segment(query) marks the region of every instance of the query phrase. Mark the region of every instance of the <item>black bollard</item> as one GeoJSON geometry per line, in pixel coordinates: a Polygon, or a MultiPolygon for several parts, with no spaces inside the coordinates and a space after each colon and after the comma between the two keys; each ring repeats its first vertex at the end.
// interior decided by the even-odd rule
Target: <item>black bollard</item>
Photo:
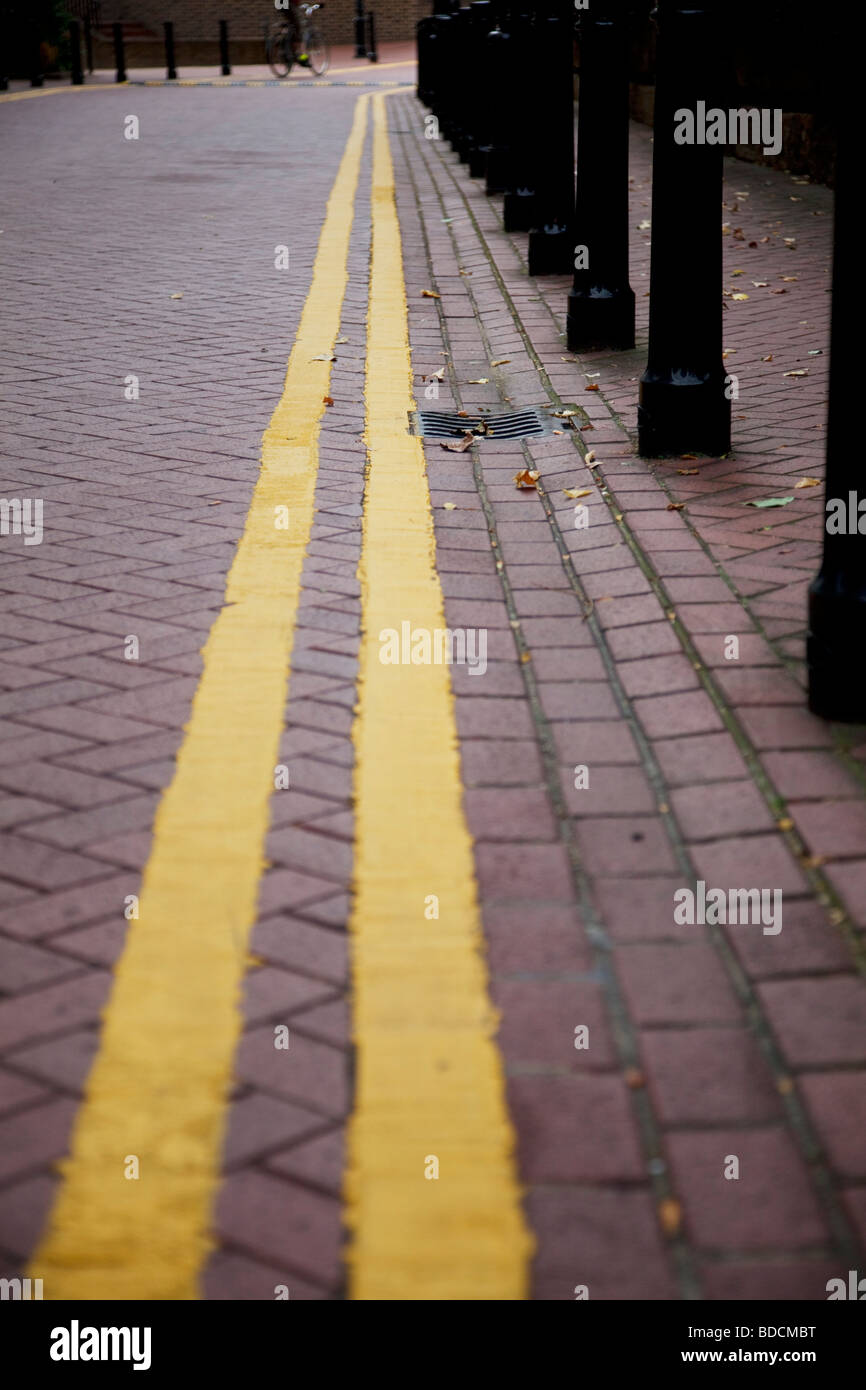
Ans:
{"type": "Polygon", "coordinates": [[[416,51],[417,55],[416,70],[416,95],[423,104],[430,106],[434,98],[432,89],[433,65],[431,49],[435,46],[435,24],[433,15],[420,19],[416,26],[416,51]]]}
{"type": "Polygon", "coordinates": [[[81,27],[79,21],[72,19],[69,23],[70,62],[71,72],[71,84],[76,85],[83,85],[84,79],[81,60],[81,27]]]}
{"type": "Polygon", "coordinates": [[[41,35],[38,27],[34,22],[30,34],[29,48],[30,58],[30,85],[34,88],[41,88],[44,84],[44,78],[41,35]]]}
{"type": "Polygon", "coordinates": [[[697,111],[697,102],[706,102],[706,109],[726,106],[721,27],[714,0],[660,0],[657,12],[658,50],[654,124],[649,346],[647,367],[641,379],[638,415],[639,454],[649,457],[693,451],[718,456],[730,449],[731,406],[722,355],[722,248],[721,215],[723,155],[722,145],[676,143],[676,111],[697,111]]]}
{"type": "Polygon", "coordinates": [[[536,32],[529,0],[520,0],[512,6],[511,28],[517,63],[510,107],[510,156],[504,181],[503,219],[505,231],[529,231],[535,217],[536,181],[537,166],[535,157],[537,92],[541,75],[534,61],[536,32]]]}
{"type": "Polygon", "coordinates": [[[528,266],[530,275],[567,273],[573,269],[573,226],[575,195],[574,168],[573,33],[573,9],[562,0],[547,0],[536,17],[536,58],[543,74],[535,116],[537,172],[535,184],[534,219],[529,233],[528,266]]]}
{"type": "Polygon", "coordinates": [[[163,25],[164,29],[165,55],[167,80],[174,80],[178,77],[175,63],[174,28],[173,22],[169,21],[165,21],[163,25]]]}
{"type": "Polygon", "coordinates": [[[866,666],[862,660],[866,645],[866,495],[863,469],[856,444],[859,428],[859,362],[852,346],[856,341],[859,302],[851,287],[858,283],[858,258],[853,183],[857,122],[854,110],[856,78],[834,70],[842,106],[837,121],[837,142],[829,402],[828,406],[823,551],[821,569],[809,589],[807,655],[810,710],[823,718],[852,723],[866,723],[866,666]]]}
{"type": "Polygon", "coordinates": [[[489,92],[490,117],[485,169],[487,195],[504,193],[509,186],[511,166],[514,157],[516,104],[514,96],[521,80],[522,63],[518,54],[513,29],[513,12],[517,6],[499,4],[497,27],[488,35],[485,60],[490,69],[489,92]]]}
{"type": "Polygon", "coordinates": [[[375,14],[371,11],[367,13],[367,59],[371,62],[378,62],[378,55],[376,42],[375,25],[375,14]]]}
{"type": "Polygon", "coordinates": [[[635,346],[635,298],[628,279],[628,145],[629,125],[628,20],[617,0],[595,0],[592,9],[580,13],[580,90],[579,94],[573,288],[568,298],[567,347],[574,351],[602,348],[626,349],[635,346]]]}
{"type": "Polygon", "coordinates": [[[224,20],[219,20],[219,41],[220,53],[221,75],[226,76],[231,75],[231,69],[229,51],[228,22],[224,20]]]}
{"type": "Polygon", "coordinates": [[[483,130],[486,121],[485,88],[481,76],[484,42],[493,25],[491,0],[474,0],[471,4],[459,10],[457,17],[462,26],[457,35],[458,48],[455,80],[455,97],[458,107],[458,130],[456,138],[452,142],[462,161],[467,163],[476,174],[483,172],[483,164],[479,167],[477,150],[483,143],[483,130]]]}
{"type": "Polygon", "coordinates": [[[116,75],[116,83],[122,83],[127,80],[123,32],[123,24],[118,22],[113,25],[113,35],[116,75]]]}
{"type": "Polygon", "coordinates": [[[367,58],[365,4],[365,0],[355,0],[355,18],[354,22],[355,40],[355,58],[367,58]]]}
{"type": "Polygon", "coordinates": [[[429,104],[438,124],[438,133],[453,142],[455,126],[455,91],[453,82],[450,78],[456,59],[455,33],[457,25],[456,10],[449,12],[445,0],[440,0],[438,11],[434,16],[427,61],[429,104]]]}

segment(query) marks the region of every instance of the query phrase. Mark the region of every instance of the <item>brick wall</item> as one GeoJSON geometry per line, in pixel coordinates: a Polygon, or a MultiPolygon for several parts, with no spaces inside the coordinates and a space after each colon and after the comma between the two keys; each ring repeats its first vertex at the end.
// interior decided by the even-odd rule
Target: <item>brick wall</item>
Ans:
{"type": "MultiPolygon", "coordinates": [[[[161,34],[163,20],[173,21],[177,38],[202,38],[216,32],[218,19],[227,19],[232,37],[257,37],[277,13],[272,0],[101,0],[101,17],[103,25],[121,21],[129,24],[140,25],[161,34]]],[[[366,6],[375,13],[377,40],[382,42],[413,39],[417,21],[431,12],[430,0],[366,0],[366,6]]],[[[355,0],[327,0],[319,18],[328,41],[333,44],[354,42],[355,0]]]]}

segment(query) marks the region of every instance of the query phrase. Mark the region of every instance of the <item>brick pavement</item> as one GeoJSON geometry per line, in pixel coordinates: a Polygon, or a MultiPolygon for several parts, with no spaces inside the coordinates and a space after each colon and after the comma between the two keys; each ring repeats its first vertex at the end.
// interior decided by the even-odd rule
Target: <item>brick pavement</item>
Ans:
{"type": "MultiPolygon", "coordinates": [[[[822,491],[792,485],[821,472],[827,336],[830,194],[757,166],[729,164],[725,290],[751,296],[726,303],[726,361],[739,378],[733,455],[724,461],[638,461],[632,435],[646,329],[649,132],[633,130],[632,271],[639,316],[636,352],[563,361],[565,281],[526,279],[524,238],[503,235],[496,209],[445,148],[423,138],[423,113],[412,97],[391,97],[390,110],[418,402],[430,373],[447,366],[437,405],[570,404],[584,427],[525,444],[485,442],[469,455],[426,449],[448,623],[488,629],[488,669],[482,679],[452,667],[465,792],[528,1216],[538,1242],[532,1296],[560,1300],[585,1283],[592,1298],[823,1298],[825,1281],[857,1264],[866,1232],[862,1117],[866,1007],[859,979],[864,918],[863,729],[829,728],[805,713],[801,673],[806,586],[817,564],[822,491]],[[675,926],[672,892],[699,877],[714,885],[782,888],[784,928],[675,926]],[[745,500],[794,492],[794,504],[771,512],[743,508],[745,500]],[[512,475],[527,463],[541,470],[539,492],[517,492],[512,475]],[[575,529],[573,489],[591,488],[588,529],[575,529]],[[739,1181],[722,1178],[728,1155],[740,1158],[739,1181]],[[727,635],[740,637],[738,661],[723,655],[727,635]]],[[[282,92],[140,89],[20,104],[0,109],[13,175],[4,235],[10,337],[4,357],[3,495],[44,498],[45,543],[0,543],[0,785],[3,789],[0,1245],[5,1273],[19,1270],[46,1219],[124,931],[123,907],[148,856],[153,809],[167,783],[256,473],[260,438],[277,397],[356,94],[349,91],[282,92]],[[141,140],[122,140],[128,112],[141,116],[141,140]],[[273,269],[278,244],[290,245],[290,274],[273,269]],[[139,376],[140,400],[123,399],[128,374],[139,376]],[[316,160],[303,147],[309,122],[316,121],[316,160]],[[123,660],[128,636],[139,637],[140,660],[123,660]]],[[[341,339],[321,441],[315,530],[305,567],[283,746],[292,784],[275,794],[231,1105],[205,1298],[269,1298],[286,1282],[293,1298],[340,1298],[342,1131],[352,1100],[346,925],[352,869],[352,722],[361,614],[357,579],[365,460],[362,389],[370,222],[366,161],[357,199],[341,339]],[[292,1069],[274,1065],[273,1022],[292,1026],[292,1069]]]]}

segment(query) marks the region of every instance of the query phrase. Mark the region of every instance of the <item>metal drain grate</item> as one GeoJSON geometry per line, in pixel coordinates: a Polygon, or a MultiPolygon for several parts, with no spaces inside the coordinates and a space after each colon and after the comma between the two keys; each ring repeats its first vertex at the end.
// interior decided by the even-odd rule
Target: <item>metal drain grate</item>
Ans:
{"type": "Polygon", "coordinates": [[[516,439],[549,434],[554,423],[537,409],[531,408],[518,411],[498,413],[488,412],[459,415],[454,412],[430,410],[422,410],[412,414],[411,433],[427,437],[445,439],[461,439],[468,431],[477,434],[479,438],[506,439],[516,439]]]}

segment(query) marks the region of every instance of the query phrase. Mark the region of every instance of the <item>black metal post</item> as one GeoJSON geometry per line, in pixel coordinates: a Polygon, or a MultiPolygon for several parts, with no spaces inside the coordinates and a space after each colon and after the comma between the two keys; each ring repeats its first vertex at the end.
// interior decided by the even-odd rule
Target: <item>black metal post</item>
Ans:
{"type": "Polygon", "coordinates": [[[376,43],[375,26],[375,14],[371,11],[367,13],[368,42],[366,57],[371,62],[378,62],[378,55],[376,43]]]}
{"type": "Polygon", "coordinates": [[[457,59],[455,34],[457,25],[456,12],[447,10],[447,0],[440,0],[438,11],[433,18],[426,63],[425,83],[427,87],[427,100],[438,121],[440,134],[453,142],[456,122],[455,87],[449,76],[457,59]]]}
{"type": "Polygon", "coordinates": [[[729,451],[731,408],[722,356],[722,248],[721,217],[723,146],[697,142],[702,112],[726,104],[720,17],[713,0],[658,0],[658,48],[654,125],[649,347],[647,368],[641,380],[638,415],[639,453],[647,457],[694,451],[718,456],[729,451]],[[677,112],[693,112],[695,142],[677,143],[677,112]],[[684,208],[688,214],[686,235],[683,228],[684,208]]]}
{"type": "Polygon", "coordinates": [[[93,60],[92,28],[90,16],[86,15],[84,19],[84,37],[87,71],[90,76],[94,72],[93,60]]]}
{"type": "Polygon", "coordinates": [[[823,553],[821,569],[809,589],[807,655],[810,711],[827,719],[855,723],[866,722],[866,558],[866,493],[862,463],[856,443],[859,435],[860,378],[858,354],[851,349],[856,340],[859,301],[852,288],[857,282],[856,212],[854,195],[856,119],[854,93],[858,91],[851,55],[847,57],[849,72],[832,71],[838,86],[837,141],[830,376],[827,434],[823,553]]]}
{"type": "Polygon", "coordinates": [[[165,54],[166,68],[166,76],[168,80],[174,80],[178,77],[175,62],[174,29],[172,21],[165,21],[163,25],[164,29],[165,54]]]}
{"type": "Polygon", "coordinates": [[[535,59],[536,29],[528,0],[519,0],[512,10],[512,31],[520,65],[517,70],[511,93],[510,115],[511,153],[504,182],[503,219],[505,231],[528,231],[534,222],[536,191],[536,108],[539,89],[543,76],[535,59]]]}
{"type": "Polygon", "coordinates": [[[226,20],[219,20],[219,38],[221,73],[222,76],[229,76],[231,72],[229,49],[228,24],[226,20]]]}
{"type": "Polygon", "coordinates": [[[30,86],[36,88],[41,88],[44,84],[41,36],[38,24],[34,22],[32,26],[29,45],[30,53],[30,86]]]}
{"type": "Polygon", "coordinates": [[[567,343],[569,350],[632,349],[635,339],[635,296],[629,284],[628,257],[628,152],[629,112],[628,35],[627,16],[614,0],[595,0],[592,9],[580,13],[580,90],[579,94],[573,288],[568,298],[567,343]]]}
{"type": "Polygon", "coordinates": [[[480,78],[484,39],[493,27],[491,0],[474,0],[470,5],[458,9],[456,20],[459,27],[455,33],[456,65],[451,80],[453,84],[453,100],[456,111],[455,129],[450,138],[462,161],[473,165],[477,146],[482,143],[481,128],[484,122],[484,88],[480,78]]]}
{"type": "Polygon", "coordinates": [[[84,79],[81,61],[81,26],[77,20],[73,19],[69,23],[69,33],[71,80],[72,85],[83,85],[84,79]]]}
{"type": "Polygon", "coordinates": [[[355,53],[355,58],[366,58],[367,54],[365,9],[365,0],[355,0],[355,19],[354,23],[356,48],[355,53]]]}
{"type": "Polygon", "coordinates": [[[116,72],[116,82],[121,83],[127,80],[124,45],[123,30],[123,24],[118,22],[113,25],[113,36],[116,72]]]}
{"type": "Polygon", "coordinates": [[[497,26],[487,37],[485,64],[489,70],[488,93],[489,117],[485,169],[487,194],[505,193],[509,183],[511,162],[513,158],[515,94],[522,77],[522,64],[518,55],[513,26],[515,5],[499,4],[498,9],[497,26]]]}
{"type": "Polygon", "coordinates": [[[529,235],[528,266],[530,275],[567,273],[573,266],[573,226],[575,195],[574,170],[573,9],[561,0],[548,0],[536,18],[537,34],[536,61],[540,63],[543,75],[534,125],[537,143],[537,164],[535,214],[529,235]]]}

